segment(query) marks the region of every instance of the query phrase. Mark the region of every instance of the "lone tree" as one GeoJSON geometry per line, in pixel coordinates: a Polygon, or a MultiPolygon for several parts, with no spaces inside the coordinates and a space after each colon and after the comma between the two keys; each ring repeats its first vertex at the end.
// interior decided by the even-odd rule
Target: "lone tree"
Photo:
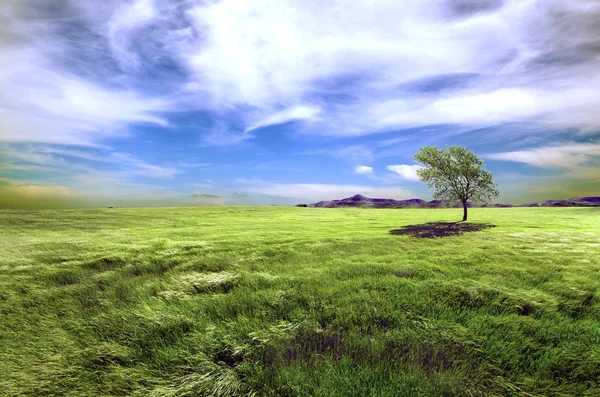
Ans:
{"type": "Polygon", "coordinates": [[[423,164],[423,168],[416,171],[419,179],[427,183],[429,187],[434,189],[434,198],[442,200],[461,201],[464,209],[463,221],[467,221],[467,204],[469,200],[482,203],[491,201],[499,195],[499,191],[491,173],[484,169],[483,160],[478,156],[464,147],[458,146],[447,146],[445,150],[434,146],[425,146],[415,156],[415,160],[423,164]]]}

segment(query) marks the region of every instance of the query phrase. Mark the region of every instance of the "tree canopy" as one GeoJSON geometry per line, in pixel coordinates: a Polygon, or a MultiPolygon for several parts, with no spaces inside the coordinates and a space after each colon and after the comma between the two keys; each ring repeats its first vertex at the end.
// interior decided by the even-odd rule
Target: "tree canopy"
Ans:
{"type": "Polygon", "coordinates": [[[499,191],[491,173],[484,168],[484,162],[479,156],[462,146],[448,146],[444,149],[433,146],[422,147],[415,156],[415,160],[421,163],[423,167],[417,171],[419,179],[427,183],[429,187],[434,189],[434,198],[442,200],[459,201],[463,204],[464,212],[463,221],[467,221],[467,201],[486,203],[499,196],[499,191]]]}

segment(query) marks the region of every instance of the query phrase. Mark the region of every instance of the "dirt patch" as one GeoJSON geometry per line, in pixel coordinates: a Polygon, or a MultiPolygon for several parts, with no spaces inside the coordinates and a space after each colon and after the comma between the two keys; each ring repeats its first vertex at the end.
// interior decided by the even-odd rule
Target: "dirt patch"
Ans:
{"type": "Polygon", "coordinates": [[[468,232],[473,232],[495,227],[496,226],[491,224],[477,223],[451,222],[433,222],[416,225],[407,225],[400,229],[391,230],[389,234],[398,235],[407,235],[418,238],[435,238],[459,235],[468,232]]]}

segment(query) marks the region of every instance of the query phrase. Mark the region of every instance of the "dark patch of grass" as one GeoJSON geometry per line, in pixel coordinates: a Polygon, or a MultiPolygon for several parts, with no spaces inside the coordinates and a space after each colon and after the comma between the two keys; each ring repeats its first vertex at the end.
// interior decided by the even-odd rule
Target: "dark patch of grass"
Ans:
{"type": "Polygon", "coordinates": [[[137,336],[134,343],[139,348],[146,354],[158,349],[174,345],[195,327],[193,323],[189,318],[182,316],[166,315],[150,321],[137,336]]]}
{"type": "Polygon", "coordinates": [[[340,329],[332,328],[312,330],[306,330],[298,335],[288,348],[284,350],[283,355],[284,361],[289,364],[291,361],[300,360],[307,362],[326,357],[334,361],[339,361],[350,353],[346,342],[347,334],[346,330],[340,329]]]}
{"type": "Polygon", "coordinates": [[[399,268],[401,269],[394,270],[393,274],[397,277],[402,278],[415,278],[420,277],[422,276],[422,272],[418,269],[414,268],[399,268]]]}
{"type": "Polygon", "coordinates": [[[558,310],[561,312],[566,314],[575,319],[583,317],[598,299],[594,290],[585,290],[583,291],[573,291],[569,294],[565,293],[563,294],[564,298],[558,305],[558,310]]]}
{"type": "MultiPolygon", "coordinates": [[[[261,372],[253,375],[264,377],[265,385],[255,385],[255,391],[262,395],[314,395],[315,391],[310,389],[311,382],[306,382],[294,391],[286,388],[286,381],[279,376],[300,367],[303,373],[327,366],[333,377],[338,376],[343,367],[350,365],[361,373],[377,377],[386,372],[400,374],[419,373],[420,386],[413,386],[403,393],[397,385],[382,395],[500,395],[507,390],[494,379],[503,372],[486,357],[481,347],[472,341],[472,336],[452,327],[423,327],[418,323],[405,323],[402,327],[390,328],[390,334],[373,335],[335,326],[316,327],[305,324],[294,330],[289,338],[272,338],[254,349],[248,361],[256,360],[260,362],[261,372]],[[440,392],[436,386],[429,384],[431,377],[450,373],[456,386],[443,387],[446,392],[440,392]],[[387,368],[383,373],[375,368],[387,368]],[[424,394],[417,390],[430,390],[424,394]]],[[[336,388],[331,390],[332,395],[365,395],[355,391],[348,394],[336,388]]],[[[340,378],[347,382],[351,381],[347,378],[340,378]]]]}
{"type": "Polygon", "coordinates": [[[429,223],[414,225],[407,225],[400,229],[395,229],[390,231],[390,234],[397,235],[407,235],[418,238],[436,238],[454,236],[469,232],[473,232],[495,227],[495,225],[482,223],[436,222],[429,222],[429,223]]]}
{"type": "Polygon", "coordinates": [[[140,276],[149,274],[158,275],[163,275],[170,270],[180,264],[178,260],[174,258],[154,257],[150,256],[141,261],[136,261],[123,268],[123,271],[130,276],[140,276]]]}
{"type": "Polygon", "coordinates": [[[240,350],[235,350],[231,346],[226,345],[220,346],[213,352],[212,357],[214,363],[220,365],[224,365],[229,367],[234,368],[238,366],[243,363],[244,359],[244,353],[240,350]]]}
{"type": "Polygon", "coordinates": [[[595,354],[588,351],[582,350],[579,346],[573,345],[571,351],[562,351],[551,364],[548,369],[552,377],[559,379],[563,382],[578,382],[592,384],[596,384],[600,378],[600,361],[595,354]]]}
{"type": "Polygon", "coordinates": [[[420,330],[420,339],[415,339],[413,333],[394,339],[388,340],[384,349],[386,361],[397,361],[417,367],[426,372],[438,372],[463,368],[474,372],[480,367],[488,364],[477,345],[468,339],[462,339],[449,332],[441,335],[425,330],[420,330]]]}
{"type": "Polygon", "coordinates": [[[84,264],[84,267],[91,269],[95,271],[102,272],[112,270],[127,265],[127,260],[122,257],[102,257],[91,261],[84,264]]]}
{"type": "Polygon", "coordinates": [[[52,283],[58,286],[64,286],[78,284],[84,279],[84,275],[81,271],[69,269],[61,269],[52,273],[48,278],[52,283]]]}

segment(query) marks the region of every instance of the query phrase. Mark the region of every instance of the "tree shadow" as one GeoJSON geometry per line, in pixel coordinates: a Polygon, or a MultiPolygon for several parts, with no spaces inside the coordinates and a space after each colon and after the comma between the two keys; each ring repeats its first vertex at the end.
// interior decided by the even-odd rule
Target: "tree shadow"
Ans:
{"type": "Polygon", "coordinates": [[[405,226],[400,229],[391,230],[389,233],[395,235],[407,235],[418,238],[439,238],[460,235],[467,232],[473,232],[495,227],[497,226],[492,224],[478,223],[450,222],[433,222],[417,225],[409,225],[405,226]]]}

